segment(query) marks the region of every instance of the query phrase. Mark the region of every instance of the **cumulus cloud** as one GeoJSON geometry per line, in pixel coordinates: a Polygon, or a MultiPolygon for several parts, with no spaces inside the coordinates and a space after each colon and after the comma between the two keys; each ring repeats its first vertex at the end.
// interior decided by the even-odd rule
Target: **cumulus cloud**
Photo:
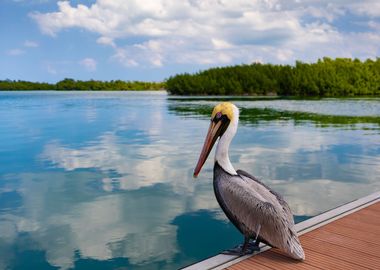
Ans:
{"type": "Polygon", "coordinates": [[[164,0],[149,2],[114,0],[99,0],[88,6],[81,4],[73,7],[69,1],[58,1],[58,11],[46,13],[35,12],[30,15],[38,24],[42,32],[55,37],[61,30],[68,28],[79,28],[98,34],[97,43],[112,46],[116,53],[111,57],[126,66],[146,65],[159,67],[167,63],[223,64],[237,62],[248,62],[258,59],[268,62],[291,62],[296,59],[311,60],[324,56],[359,57],[376,57],[379,49],[378,40],[380,35],[369,26],[367,32],[361,33],[340,30],[335,24],[336,19],[352,16],[366,17],[371,25],[376,25],[376,20],[380,15],[377,1],[368,0],[359,2],[351,0],[347,1],[291,1],[269,0],[265,1],[243,0],[234,1],[216,0],[199,1],[195,0],[178,1],[164,0]]]}
{"type": "Polygon", "coordinates": [[[103,37],[105,36],[101,37],[97,39],[97,43],[104,45],[108,45],[113,47],[117,47],[116,46],[112,38],[108,37],[103,37]]]}
{"type": "Polygon", "coordinates": [[[351,4],[351,11],[360,14],[367,16],[374,17],[379,17],[380,15],[380,2],[375,0],[368,0],[370,1],[366,1],[358,2],[356,1],[351,4]]]}
{"type": "Polygon", "coordinates": [[[79,62],[80,65],[83,66],[86,70],[91,72],[96,70],[97,66],[97,64],[96,60],[95,60],[91,58],[85,58],[80,61],[79,62]]]}

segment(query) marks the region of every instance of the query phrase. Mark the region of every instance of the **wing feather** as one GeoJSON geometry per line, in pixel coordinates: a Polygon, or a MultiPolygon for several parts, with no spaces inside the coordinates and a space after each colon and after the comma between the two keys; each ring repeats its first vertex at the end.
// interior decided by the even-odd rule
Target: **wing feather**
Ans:
{"type": "Polygon", "coordinates": [[[294,258],[300,259],[304,259],[303,251],[294,228],[293,217],[289,207],[279,194],[275,193],[268,187],[255,178],[245,176],[244,172],[241,176],[231,176],[219,182],[219,191],[225,205],[239,223],[247,235],[255,235],[259,224],[261,227],[259,235],[267,242],[273,246],[280,248],[294,258]]]}
{"type": "Polygon", "coordinates": [[[273,194],[277,199],[280,204],[281,204],[284,211],[288,217],[289,221],[294,225],[294,222],[293,215],[289,206],[282,196],[283,195],[281,195],[262,182],[257,178],[246,172],[242,170],[237,170],[237,172],[241,177],[246,178],[250,180],[252,180],[258,183],[263,186],[273,194]]]}

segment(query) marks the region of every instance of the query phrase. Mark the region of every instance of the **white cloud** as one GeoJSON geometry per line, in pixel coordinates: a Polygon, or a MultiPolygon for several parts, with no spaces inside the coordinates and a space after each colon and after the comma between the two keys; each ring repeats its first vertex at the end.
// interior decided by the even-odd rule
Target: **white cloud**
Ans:
{"type": "Polygon", "coordinates": [[[17,56],[21,55],[25,53],[25,51],[21,49],[16,48],[14,49],[8,50],[7,53],[8,55],[13,56],[17,56]]]}
{"type": "Polygon", "coordinates": [[[97,63],[96,60],[95,60],[91,58],[85,58],[80,61],[79,60],[79,64],[83,66],[86,70],[91,72],[95,71],[97,67],[97,63]]]}
{"type": "Polygon", "coordinates": [[[239,0],[235,1],[215,0],[200,1],[196,0],[177,1],[171,0],[159,0],[147,3],[134,0],[99,0],[88,6],[81,4],[74,6],[68,1],[59,1],[57,12],[41,13],[35,12],[30,15],[38,24],[43,33],[54,36],[64,29],[71,28],[79,28],[98,34],[97,43],[113,47],[115,51],[112,58],[126,66],[161,66],[174,63],[214,65],[215,64],[246,63],[257,58],[265,62],[292,62],[296,59],[311,60],[325,56],[336,57],[350,56],[364,58],[378,56],[380,33],[374,31],[380,8],[378,1],[368,0],[359,2],[351,0],[322,1],[310,0],[306,1],[254,0],[239,0]],[[363,32],[341,31],[334,21],[345,16],[348,21],[351,16],[368,17],[368,30],[363,32]]]}
{"type": "Polygon", "coordinates": [[[123,65],[128,67],[132,67],[139,66],[139,63],[135,61],[137,60],[132,59],[132,58],[132,54],[129,54],[128,50],[121,48],[116,48],[115,51],[114,55],[110,58],[114,59],[119,62],[123,65]]]}
{"type": "Polygon", "coordinates": [[[376,0],[370,0],[368,1],[360,1],[362,2],[355,1],[355,2],[351,4],[352,10],[350,10],[354,12],[363,15],[367,15],[371,17],[379,17],[380,15],[380,2],[376,0]]]}
{"type": "Polygon", "coordinates": [[[108,45],[114,47],[116,46],[112,38],[108,37],[101,37],[97,39],[97,43],[104,45],[108,45]]]}
{"type": "Polygon", "coordinates": [[[24,46],[27,47],[34,48],[39,47],[39,44],[38,43],[34,41],[27,40],[24,42],[24,46]]]}
{"type": "Polygon", "coordinates": [[[231,45],[230,43],[226,41],[221,39],[214,38],[212,39],[211,40],[211,41],[215,49],[228,49],[232,47],[232,43],[231,45]]]}

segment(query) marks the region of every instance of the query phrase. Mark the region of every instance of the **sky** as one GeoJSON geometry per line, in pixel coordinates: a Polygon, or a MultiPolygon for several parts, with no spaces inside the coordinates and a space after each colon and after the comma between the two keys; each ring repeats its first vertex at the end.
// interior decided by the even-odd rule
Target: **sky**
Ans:
{"type": "Polygon", "coordinates": [[[380,0],[337,0],[333,1],[317,0],[232,0],[154,0],[149,1],[127,0],[95,0],[73,1],[31,0],[0,0],[0,80],[4,79],[55,82],[67,78],[82,80],[96,79],[101,80],[128,80],[161,81],[175,74],[186,72],[192,73],[212,67],[258,62],[278,64],[294,64],[296,60],[307,62],[314,62],[323,57],[346,57],[364,59],[370,58],[375,59],[380,55],[380,0]]]}

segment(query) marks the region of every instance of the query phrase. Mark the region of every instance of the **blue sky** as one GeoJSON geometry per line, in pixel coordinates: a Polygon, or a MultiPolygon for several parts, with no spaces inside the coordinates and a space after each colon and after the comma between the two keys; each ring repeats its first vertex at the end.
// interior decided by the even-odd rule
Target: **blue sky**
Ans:
{"type": "Polygon", "coordinates": [[[311,62],[325,56],[331,57],[374,58],[380,56],[380,0],[365,0],[361,1],[347,0],[326,1],[322,0],[289,1],[271,0],[164,0],[148,1],[126,0],[61,1],[41,0],[0,0],[0,31],[2,38],[0,44],[0,79],[7,79],[55,82],[67,77],[85,80],[91,79],[110,80],[114,79],[131,80],[161,81],[173,74],[185,72],[194,72],[211,67],[257,62],[284,64],[292,64],[296,60],[311,62]]]}

